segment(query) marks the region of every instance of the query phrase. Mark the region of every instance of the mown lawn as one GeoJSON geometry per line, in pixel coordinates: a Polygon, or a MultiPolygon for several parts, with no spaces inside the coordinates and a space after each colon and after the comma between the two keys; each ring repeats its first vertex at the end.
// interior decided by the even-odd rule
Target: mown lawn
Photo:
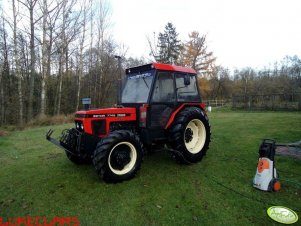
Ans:
{"type": "MultiPolygon", "coordinates": [[[[233,112],[213,112],[209,114],[212,131],[212,141],[207,155],[200,163],[192,165],[179,165],[164,151],[145,156],[142,168],[133,180],[117,184],[109,184],[99,181],[91,165],[77,166],[71,163],[60,149],[45,140],[45,133],[50,127],[35,128],[17,132],[12,132],[8,135],[0,138],[0,217],[5,221],[8,217],[41,216],[50,219],[55,216],[78,216],[81,225],[211,225],[279,225],[267,217],[266,210],[272,205],[283,205],[295,210],[301,218],[301,161],[281,156],[276,156],[276,166],[279,171],[283,186],[280,192],[276,193],[263,192],[253,188],[251,184],[256,169],[258,156],[258,148],[262,138],[276,138],[278,142],[292,142],[301,140],[301,113],[271,112],[233,112]]],[[[59,131],[72,125],[68,124],[54,127],[58,136],[59,131]]]]}

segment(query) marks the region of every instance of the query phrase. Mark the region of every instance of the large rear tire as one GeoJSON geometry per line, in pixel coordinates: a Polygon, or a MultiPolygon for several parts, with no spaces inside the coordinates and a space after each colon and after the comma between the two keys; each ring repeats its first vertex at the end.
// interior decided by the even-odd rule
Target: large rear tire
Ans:
{"type": "Polygon", "coordinates": [[[137,136],[133,133],[129,131],[123,130],[114,131],[104,138],[99,142],[95,151],[94,152],[93,163],[95,167],[97,173],[100,178],[107,182],[111,182],[115,183],[130,179],[134,177],[139,169],[140,169],[143,157],[143,152],[142,145],[137,136]]]}
{"type": "Polygon", "coordinates": [[[209,147],[211,133],[210,130],[210,125],[207,117],[204,112],[200,109],[196,107],[189,107],[180,112],[176,117],[169,131],[169,136],[170,144],[173,149],[172,154],[179,162],[184,163],[195,163],[201,161],[203,157],[206,153],[209,147]]]}

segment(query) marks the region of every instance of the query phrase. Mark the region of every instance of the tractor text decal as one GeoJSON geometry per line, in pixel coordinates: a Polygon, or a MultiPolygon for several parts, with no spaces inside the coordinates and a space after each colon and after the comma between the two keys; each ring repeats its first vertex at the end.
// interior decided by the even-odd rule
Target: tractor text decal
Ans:
{"type": "Polygon", "coordinates": [[[128,76],[128,79],[135,79],[144,78],[152,76],[152,73],[145,73],[141,74],[133,75],[128,76]]]}
{"type": "Polygon", "coordinates": [[[94,113],[93,118],[98,118],[113,117],[123,117],[130,116],[130,114],[120,113],[116,114],[105,114],[107,115],[103,114],[95,114],[94,113]]]}
{"type": "Polygon", "coordinates": [[[77,216],[67,216],[59,217],[61,216],[56,216],[51,219],[47,219],[46,217],[38,216],[27,216],[25,217],[19,217],[13,218],[9,217],[6,221],[2,218],[0,216],[0,226],[58,226],[56,225],[63,226],[79,226],[80,224],[79,217],[77,216]]]}
{"type": "Polygon", "coordinates": [[[109,114],[76,114],[76,116],[74,117],[79,118],[99,118],[114,117],[127,117],[132,115],[129,113],[111,113],[109,114]]]}

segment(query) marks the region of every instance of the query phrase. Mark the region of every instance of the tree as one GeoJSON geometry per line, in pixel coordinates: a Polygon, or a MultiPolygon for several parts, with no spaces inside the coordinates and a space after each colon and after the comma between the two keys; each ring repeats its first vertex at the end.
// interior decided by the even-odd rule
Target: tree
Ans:
{"type": "Polygon", "coordinates": [[[0,51],[1,49],[0,56],[0,126],[4,125],[5,123],[5,118],[6,103],[7,93],[5,92],[7,88],[6,85],[5,80],[9,75],[9,65],[8,54],[7,37],[7,33],[5,27],[4,17],[5,16],[1,15],[1,22],[0,20],[1,25],[0,30],[0,34],[2,34],[0,37],[0,51]]]}
{"type": "Polygon", "coordinates": [[[211,93],[211,98],[217,99],[218,98],[230,98],[232,95],[231,86],[232,88],[232,83],[229,77],[229,71],[228,69],[221,66],[218,66],[214,68],[212,78],[209,80],[211,93]]]}
{"type": "MultiPolygon", "coordinates": [[[[75,4],[76,4],[76,0],[69,1],[65,0],[62,0],[62,14],[61,12],[62,21],[60,25],[61,29],[59,31],[56,35],[57,39],[56,45],[57,43],[58,65],[58,83],[55,102],[55,111],[58,116],[61,112],[62,90],[63,80],[64,74],[68,74],[69,70],[69,46],[70,44],[79,32],[77,31],[79,28],[77,24],[81,12],[77,14],[72,15],[71,11],[75,4]]],[[[57,17],[59,14],[61,10],[57,10],[57,17]]],[[[54,22],[55,24],[55,19],[54,22]]]]}
{"type": "Polygon", "coordinates": [[[167,24],[163,33],[160,32],[158,38],[158,46],[157,44],[158,50],[158,55],[153,56],[157,62],[171,64],[176,64],[178,59],[178,58],[181,48],[180,40],[178,38],[178,33],[176,32],[176,28],[174,27],[172,23],[167,23],[167,24]]]}
{"type": "Polygon", "coordinates": [[[146,64],[146,62],[144,58],[136,58],[130,57],[126,59],[125,59],[124,63],[124,67],[127,68],[136,67],[141,65],[146,64]]]}
{"type": "Polygon", "coordinates": [[[41,18],[41,17],[36,20],[34,18],[34,13],[37,0],[27,0],[23,2],[23,1],[18,0],[18,2],[25,6],[27,9],[29,13],[30,33],[30,62],[29,66],[30,72],[29,96],[28,103],[28,108],[27,117],[29,121],[33,116],[33,105],[35,82],[36,71],[35,70],[36,61],[35,40],[35,28],[34,28],[36,24],[41,18]]]}
{"type": "Polygon", "coordinates": [[[42,40],[40,41],[41,45],[41,87],[40,98],[41,108],[40,113],[42,116],[46,114],[47,103],[47,99],[46,95],[47,91],[47,85],[46,83],[51,73],[51,59],[53,43],[55,38],[59,36],[58,34],[54,39],[53,35],[54,30],[60,30],[56,26],[55,28],[59,13],[61,9],[62,2],[55,2],[58,4],[53,4],[53,2],[48,2],[47,0],[43,0],[40,4],[40,9],[42,13],[42,40]]]}
{"type": "Polygon", "coordinates": [[[17,37],[17,20],[18,12],[16,11],[16,7],[15,0],[12,0],[13,16],[13,35],[14,51],[15,69],[15,73],[18,80],[18,92],[19,110],[19,125],[22,126],[23,126],[23,103],[22,84],[22,80],[20,68],[20,59],[18,46],[17,37]]]}
{"type": "Polygon", "coordinates": [[[42,5],[42,12],[43,16],[42,23],[42,62],[41,69],[42,67],[41,80],[41,110],[40,112],[41,116],[44,116],[46,111],[46,95],[45,97],[46,89],[47,67],[48,51],[48,42],[47,37],[48,25],[47,27],[48,5],[47,0],[43,0],[42,5]]]}
{"type": "Polygon", "coordinates": [[[189,41],[187,41],[182,49],[179,63],[184,66],[190,67],[194,69],[198,72],[201,73],[205,73],[209,74],[212,73],[212,66],[214,62],[217,59],[213,56],[213,52],[207,50],[206,39],[206,35],[200,36],[198,31],[194,31],[189,34],[189,41]]]}
{"type": "Polygon", "coordinates": [[[81,23],[82,27],[82,33],[80,38],[79,49],[79,64],[78,77],[77,86],[78,84],[77,91],[77,100],[76,109],[74,110],[78,110],[79,108],[80,95],[81,85],[81,80],[83,76],[83,67],[84,69],[83,55],[84,45],[86,32],[87,14],[87,8],[88,8],[86,0],[84,0],[83,7],[83,18],[81,23]]]}

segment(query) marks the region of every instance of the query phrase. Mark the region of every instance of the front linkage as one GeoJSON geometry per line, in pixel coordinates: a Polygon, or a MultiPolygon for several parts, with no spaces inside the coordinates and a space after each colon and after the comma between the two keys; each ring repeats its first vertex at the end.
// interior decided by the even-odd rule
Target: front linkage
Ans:
{"type": "Polygon", "coordinates": [[[59,140],[57,140],[51,137],[52,133],[53,135],[54,130],[50,129],[47,133],[46,135],[46,139],[61,148],[64,149],[68,158],[75,163],[78,164],[91,161],[93,154],[97,144],[100,140],[100,138],[86,133],[83,133],[79,131],[75,128],[70,128],[72,129],[67,129],[63,130],[60,136],[59,140]]]}

